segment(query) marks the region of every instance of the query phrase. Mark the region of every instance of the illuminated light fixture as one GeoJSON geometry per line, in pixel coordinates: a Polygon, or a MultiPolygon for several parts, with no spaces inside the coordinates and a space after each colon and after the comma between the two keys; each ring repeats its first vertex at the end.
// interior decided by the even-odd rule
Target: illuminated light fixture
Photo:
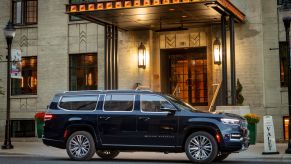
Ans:
{"type": "Polygon", "coordinates": [[[163,4],[169,4],[170,2],[170,0],[163,0],[163,4]]]}
{"type": "Polygon", "coordinates": [[[91,11],[95,10],[95,4],[89,4],[88,6],[88,10],[91,11]]]}
{"type": "Polygon", "coordinates": [[[112,9],[113,5],[112,6],[112,2],[107,2],[106,5],[106,9],[112,9]]]}
{"type": "Polygon", "coordinates": [[[154,0],[153,3],[153,5],[159,5],[160,4],[160,0],[154,0]]]}
{"type": "Polygon", "coordinates": [[[221,43],[218,37],[217,37],[214,42],[213,45],[214,62],[214,64],[220,65],[221,63],[221,43]]]}
{"type": "Polygon", "coordinates": [[[115,3],[115,8],[122,8],[122,4],[120,1],[118,2],[115,3]]]}
{"type": "Polygon", "coordinates": [[[132,5],[131,6],[131,1],[125,1],[125,7],[131,7],[132,5]]]}
{"type": "Polygon", "coordinates": [[[190,0],[183,0],[184,3],[186,3],[190,2],[190,0]]]}
{"type": "Polygon", "coordinates": [[[103,10],[104,8],[104,7],[103,3],[98,3],[97,8],[97,10],[103,10]]]}
{"type": "Polygon", "coordinates": [[[86,11],[86,6],[84,5],[80,5],[79,7],[79,11],[86,11]]]}
{"type": "Polygon", "coordinates": [[[142,42],[141,43],[138,48],[138,68],[142,68],[145,69],[146,67],[146,49],[142,42]]]}
{"type": "Polygon", "coordinates": [[[135,7],[140,6],[140,0],[134,0],[134,6],[137,6],[135,7]]]}
{"type": "Polygon", "coordinates": [[[180,3],[180,0],[173,0],[173,3],[180,3]]]}
{"type": "Polygon", "coordinates": [[[169,11],[175,11],[175,9],[171,8],[170,7],[169,11]]]}
{"type": "Polygon", "coordinates": [[[188,16],[184,15],[180,17],[185,18],[188,16]]]}
{"type": "Polygon", "coordinates": [[[77,12],[77,6],[76,5],[72,5],[71,7],[70,5],[70,12],[77,12]]]}
{"type": "Polygon", "coordinates": [[[144,0],[143,6],[149,6],[151,4],[150,1],[151,0],[144,0]]]}

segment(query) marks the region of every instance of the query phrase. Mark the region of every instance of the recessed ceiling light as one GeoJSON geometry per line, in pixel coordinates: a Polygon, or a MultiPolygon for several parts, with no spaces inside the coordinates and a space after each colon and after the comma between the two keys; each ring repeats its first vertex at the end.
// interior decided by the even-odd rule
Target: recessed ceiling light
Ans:
{"type": "Polygon", "coordinates": [[[170,8],[169,11],[175,11],[175,9],[174,8],[170,8]]]}

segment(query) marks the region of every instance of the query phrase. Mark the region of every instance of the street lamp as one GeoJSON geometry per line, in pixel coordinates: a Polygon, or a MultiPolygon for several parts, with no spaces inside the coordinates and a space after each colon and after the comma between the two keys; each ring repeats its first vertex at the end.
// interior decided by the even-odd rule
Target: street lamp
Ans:
{"type": "Polygon", "coordinates": [[[15,35],[15,31],[16,31],[11,21],[9,19],[9,21],[5,28],[4,29],[4,34],[6,38],[7,44],[8,53],[7,58],[7,89],[6,93],[7,97],[7,101],[6,106],[7,106],[6,117],[5,134],[5,138],[3,146],[2,144],[2,149],[13,149],[13,144],[12,146],[11,142],[10,121],[10,86],[11,76],[10,71],[11,49],[12,41],[15,35]]]}
{"type": "Polygon", "coordinates": [[[286,34],[287,50],[287,62],[288,70],[287,74],[288,78],[288,101],[289,117],[288,134],[288,147],[285,152],[287,154],[291,154],[291,123],[290,118],[291,112],[291,83],[290,60],[290,33],[289,35],[290,29],[291,13],[289,10],[289,5],[288,1],[284,1],[283,8],[282,12],[284,25],[286,34]]]}

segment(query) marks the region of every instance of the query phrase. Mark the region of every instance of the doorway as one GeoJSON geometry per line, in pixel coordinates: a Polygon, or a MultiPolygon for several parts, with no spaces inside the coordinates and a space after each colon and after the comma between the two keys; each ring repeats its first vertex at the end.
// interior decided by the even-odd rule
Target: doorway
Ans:
{"type": "Polygon", "coordinates": [[[175,92],[175,96],[185,101],[194,106],[208,106],[208,98],[207,75],[207,58],[206,47],[201,48],[182,49],[168,50],[161,50],[161,65],[162,91],[172,94],[175,92]]]}

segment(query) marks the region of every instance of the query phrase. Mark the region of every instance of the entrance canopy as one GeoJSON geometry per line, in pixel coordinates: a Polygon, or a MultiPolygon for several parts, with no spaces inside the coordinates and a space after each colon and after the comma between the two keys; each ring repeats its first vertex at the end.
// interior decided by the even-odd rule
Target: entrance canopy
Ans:
{"type": "Polygon", "coordinates": [[[195,24],[208,24],[219,23],[221,20],[221,15],[230,15],[234,17],[236,22],[243,22],[245,19],[245,15],[228,0],[120,0],[112,1],[96,0],[96,2],[75,3],[66,5],[66,12],[71,15],[76,16],[89,21],[98,23],[111,24],[125,30],[143,30],[166,31],[183,30],[195,24]]]}

